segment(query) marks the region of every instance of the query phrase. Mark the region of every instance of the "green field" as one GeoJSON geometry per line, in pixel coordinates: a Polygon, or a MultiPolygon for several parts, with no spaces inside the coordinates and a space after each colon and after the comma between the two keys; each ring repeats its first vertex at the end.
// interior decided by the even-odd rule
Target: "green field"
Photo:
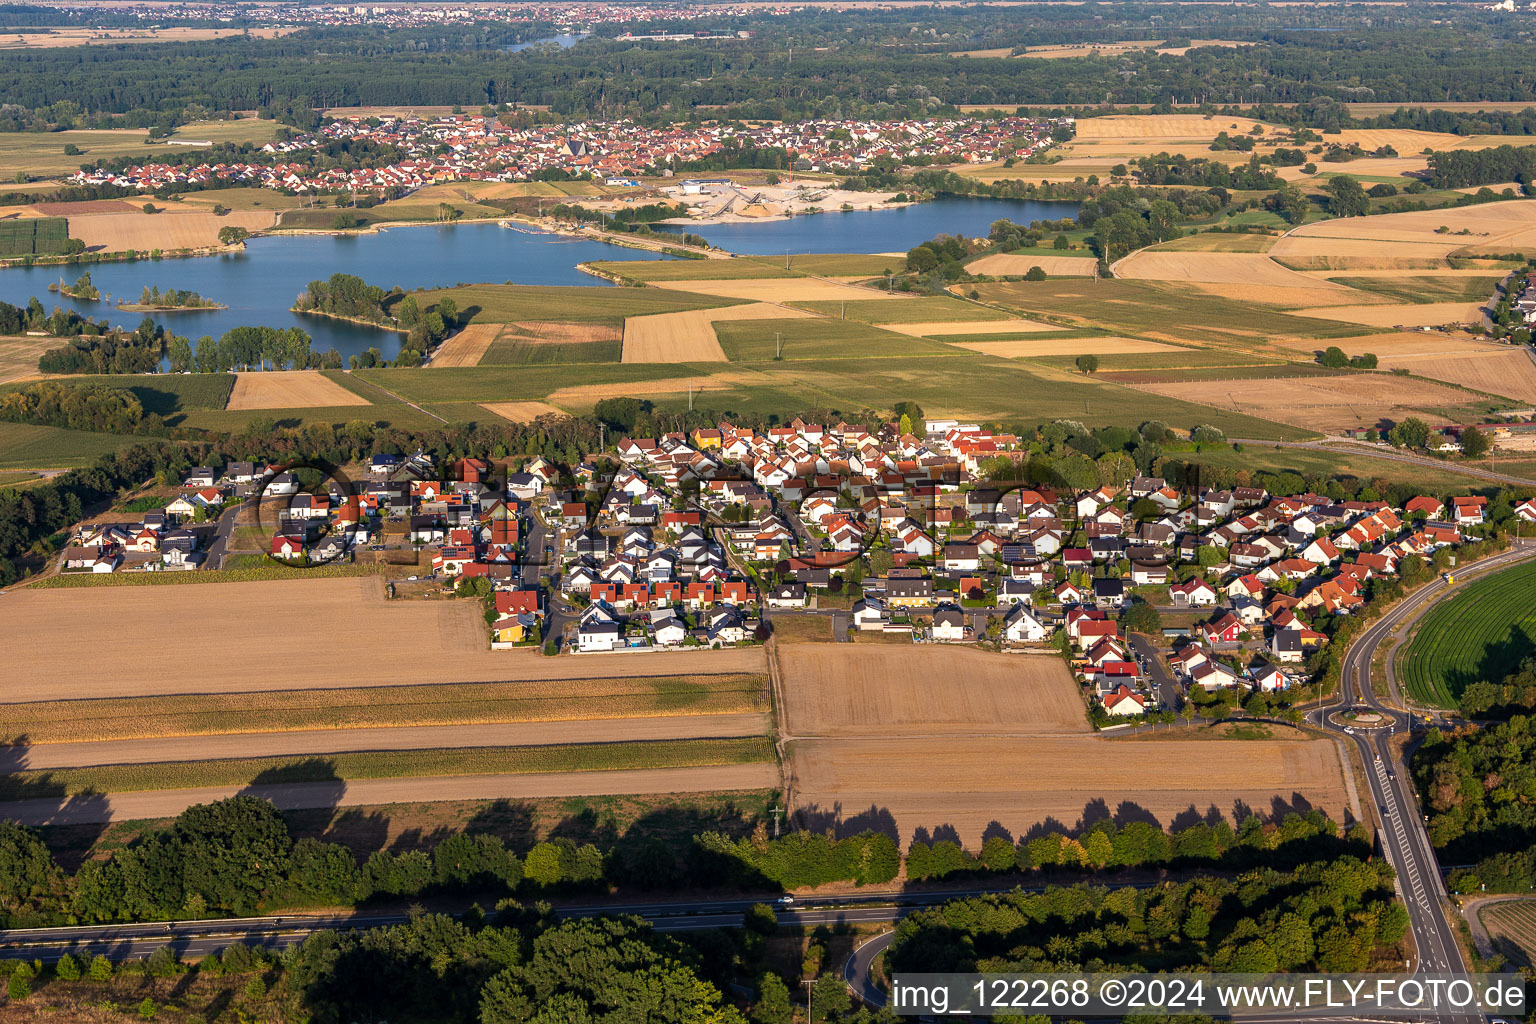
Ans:
{"type": "Polygon", "coordinates": [[[1505,275],[1491,272],[1487,277],[1475,276],[1444,277],[1431,275],[1388,277],[1330,277],[1331,281],[1359,290],[1384,295],[1396,301],[1422,304],[1448,302],[1476,302],[1491,301],[1495,286],[1505,275]]]}
{"type": "Polygon", "coordinates": [[[663,768],[746,763],[773,760],[773,749],[767,738],[654,741],[527,747],[465,748],[363,752],[307,757],[281,757],[110,765],[95,767],[13,772],[0,778],[0,801],[39,796],[72,796],[90,792],[117,792],[356,779],[571,772],[663,768]]]}
{"type": "MultiPolygon", "coordinates": [[[[169,147],[162,143],[149,144],[145,129],[71,130],[53,132],[0,132],[0,176],[12,181],[20,171],[35,177],[66,175],[79,169],[82,164],[128,156],[149,156],[156,153],[196,151],[199,147],[180,145],[169,147]],[[65,154],[64,148],[72,143],[82,151],[77,155],[65,154]]],[[[180,141],[202,141],[264,144],[272,139],[278,126],[275,121],[245,118],[231,121],[192,122],[177,129],[173,137],[180,141]]]]}
{"type": "Polygon", "coordinates": [[[1536,564],[1525,564],[1480,578],[1460,589],[1451,599],[1437,603],[1420,622],[1401,659],[1401,676],[1410,697],[1438,707],[1454,708],[1466,686],[1479,681],[1499,683],[1536,650],[1536,564]]]}
{"type": "Polygon", "coordinates": [[[1486,481],[1461,475],[1449,463],[1445,467],[1421,466],[1373,457],[1362,451],[1341,451],[1323,448],[1299,449],[1247,444],[1240,453],[1229,446],[1208,447],[1201,452],[1177,452],[1178,459],[1234,470],[1293,472],[1306,476],[1328,476],[1351,477],[1362,480],[1409,484],[1428,492],[1437,492],[1449,486],[1479,487],[1487,485],[1486,481]]]}
{"type": "Polygon", "coordinates": [[[1232,344],[1237,340],[1232,330],[1251,332],[1257,337],[1349,337],[1366,333],[1360,326],[1297,316],[1256,307],[1249,303],[1203,294],[1193,300],[1188,289],[1177,285],[1125,280],[1052,279],[1043,282],[977,284],[982,300],[1022,311],[1072,319],[1117,334],[1170,336],[1182,340],[1232,344]]]}
{"type": "Polygon", "coordinates": [[[851,357],[880,358],[903,356],[941,355],[954,351],[938,343],[886,331],[852,320],[818,319],[723,321],[715,324],[716,335],[727,358],[734,362],[773,362],[777,349],[776,334],[782,343],[783,361],[851,357]]]}
{"type": "Polygon", "coordinates": [[[0,219],[0,257],[17,257],[31,255],[61,254],[68,239],[67,222],[64,217],[43,217],[39,218],[22,218],[0,219]]]}
{"type": "Polygon", "coordinates": [[[799,301],[789,303],[833,318],[841,317],[872,324],[1002,320],[1011,319],[1010,314],[976,303],[948,296],[926,296],[917,298],[898,298],[844,301],[836,300],[799,301]]]}
{"type": "Polygon", "coordinates": [[[492,343],[477,365],[504,365],[594,363],[617,362],[621,359],[622,342],[618,340],[591,342],[569,342],[563,343],[511,338],[502,338],[492,343]]]}
{"type": "Polygon", "coordinates": [[[69,430],[46,426],[0,422],[0,469],[63,469],[87,465],[101,455],[113,453],[128,442],[121,435],[69,430]]]}
{"type": "Polygon", "coordinates": [[[612,287],[577,287],[478,284],[413,292],[424,309],[430,311],[441,298],[452,296],[461,316],[473,323],[503,323],[523,321],[605,322],[624,317],[739,305],[742,300],[660,289],[612,287]]]}

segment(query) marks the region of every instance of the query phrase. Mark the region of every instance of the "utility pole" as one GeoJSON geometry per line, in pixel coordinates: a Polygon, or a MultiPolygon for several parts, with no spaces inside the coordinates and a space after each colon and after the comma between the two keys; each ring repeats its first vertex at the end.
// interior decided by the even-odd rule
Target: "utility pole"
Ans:
{"type": "Polygon", "coordinates": [[[776,346],[776,353],[775,360],[781,359],[782,354],[781,333],[779,332],[775,332],[776,346]]]}
{"type": "Polygon", "coordinates": [[[807,979],[802,982],[807,988],[807,1018],[808,1024],[814,1024],[813,1005],[813,988],[815,979],[807,979]]]}
{"type": "Polygon", "coordinates": [[[841,303],[840,319],[846,320],[846,298],[841,303]]]}
{"type": "Polygon", "coordinates": [[[785,255],[785,270],[788,271],[790,262],[788,249],[786,250],[785,255]]]}
{"type": "Polygon", "coordinates": [[[769,808],[768,811],[773,817],[774,825],[774,839],[780,838],[779,824],[780,816],[783,812],[783,808],[775,806],[769,808]]]}

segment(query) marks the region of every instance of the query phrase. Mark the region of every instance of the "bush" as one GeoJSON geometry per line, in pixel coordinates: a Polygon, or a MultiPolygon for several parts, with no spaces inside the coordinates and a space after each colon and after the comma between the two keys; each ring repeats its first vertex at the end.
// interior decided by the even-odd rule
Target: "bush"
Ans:
{"type": "Polygon", "coordinates": [[[55,975],[63,981],[78,981],[82,975],[82,969],[78,960],[71,954],[65,953],[55,965],[55,975]]]}
{"type": "Polygon", "coordinates": [[[1040,266],[1032,266],[1025,275],[1024,280],[1032,282],[1044,281],[1047,277],[1046,273],[1040,266]]]}
{"type": "Polygon", "coordinates": [[[106,956],[99,954],[92,959],[89,969],[89,976],[92,981],[103,982],[111,980],[114,972],[113,964],[106,956]]]}

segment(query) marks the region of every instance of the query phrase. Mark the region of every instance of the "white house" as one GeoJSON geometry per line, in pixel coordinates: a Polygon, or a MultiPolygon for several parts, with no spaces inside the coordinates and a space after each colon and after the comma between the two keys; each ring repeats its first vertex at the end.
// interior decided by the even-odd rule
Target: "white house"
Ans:
{"type": "Polygon", "coordinates": [[[1045,641],[1050,636],[1050,631],[1023,603],[1014,605],[1005,618],[1003,629],[1004,639],[1011,643],[1037,643],[1045,641]]]}

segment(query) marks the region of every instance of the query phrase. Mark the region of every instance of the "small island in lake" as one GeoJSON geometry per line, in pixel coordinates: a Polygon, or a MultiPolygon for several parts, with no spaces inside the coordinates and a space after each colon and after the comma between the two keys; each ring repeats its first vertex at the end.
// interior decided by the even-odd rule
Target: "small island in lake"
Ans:
{"type": "Polygon", "coordinates": [[[101,297],[99,290],[93,285],[89,271],[82,273],[72,285],[64,285],[60,282],[49,283],[48,291],[55,292],[69,298],[84,301],[99,301],[101,297]]]}
{"type": "Polygon", "coordinates": [[[216,310],[227,309],[226,305],[204,298],[196,292],[183,289],[169,289],[162,291],[157,287],[146,286],[142,291],[138,303],[120,302],[115,308],[125,311],[142,312],[190,310],[216,310]]]}

